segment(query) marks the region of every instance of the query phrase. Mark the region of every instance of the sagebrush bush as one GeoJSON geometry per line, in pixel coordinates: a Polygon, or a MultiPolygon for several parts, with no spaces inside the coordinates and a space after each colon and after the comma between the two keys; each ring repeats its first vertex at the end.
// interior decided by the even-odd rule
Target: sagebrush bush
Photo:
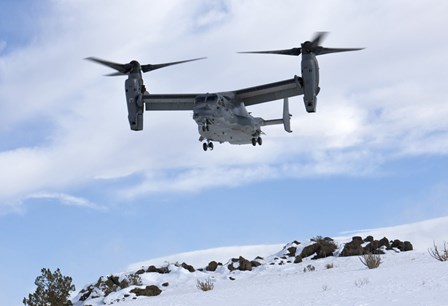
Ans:
{"type": "Polygon", "coordinates": [[[126,276],[129,281],[129,285],[132,286],[140,286],[142,285],[142,281],[141,277],[138,274],[132,273],[126,276]]]}
{"type": "Polygon", "coordinates": [[[370,281],[366,278],[361,279],[357,280],[356,279],[355,283],[354,283],[356,287],[360,288],[368,284],[369,282],[370,281]]]}
{"type": "Polygon", "coordinates": [[[312,265],[310,264],[306,266],[303,270],[303,272],[311,272],[316,270],[316,268],[312,265]]]}
{"type": "Polygon", "coordinates": [[[203,281],[197,280],[197,282],[196,287],[200,290],[205,291],[209,291],[214,289],[214,283],[209,279],[203,281]]]}
{"type": "Polygon", "coordinates": [[[448,243],[445,241],[444,240],[443,246],[443,250],[439,251],[437,246],[435,242],[434,243],[434,248],[430,249],[428,249],[429,254],[434,258],[439,261],[448,261],[448,243]]]}
{"type": "Polygon", "coordinates": [[[71,306],[72,302],[69,300],[70,296],[70,292],[75,291],[75,287],[72,283],[72,278],[67,276],[63,276],[58,268],[54,273],[49,269],[43,268],[41,271],[42,275],[37,277],[34,284],[37,286],[35,293],[29,294],[28,298],[23,298],[23,304],[30,306],[41,306],[45,305],[54,306],[71,306]]]}
{"type": "Polygon", "coordinates": [[[363,264],[370,269],[374,269],[379,267],[382,262],[381,259],[380,255],[374,254],[369,253],[361,256],[360,259],[363,264]]]}

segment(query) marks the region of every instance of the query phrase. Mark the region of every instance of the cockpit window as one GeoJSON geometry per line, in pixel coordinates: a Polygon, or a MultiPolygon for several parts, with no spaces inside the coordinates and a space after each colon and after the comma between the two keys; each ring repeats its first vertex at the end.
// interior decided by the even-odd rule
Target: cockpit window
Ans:
{"type": "Polygon", "coordinates": [[[195,98],[195,104],[199,104],[208,103],[206,104],[212,103],[216,103],[216,102],[218,99],[218,95],[214,94],[210,94],[212,95],[205,95],[199,96],[195,98]]]}

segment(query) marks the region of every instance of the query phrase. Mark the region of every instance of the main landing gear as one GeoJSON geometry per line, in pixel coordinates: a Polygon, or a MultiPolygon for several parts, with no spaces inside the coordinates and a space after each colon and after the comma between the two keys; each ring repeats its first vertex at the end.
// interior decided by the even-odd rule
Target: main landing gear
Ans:
{"type": "Polygon", "coordinates": [[[261,146],[263,142],[261,137],[256,137],[258,138],[253,137],[255,138],[252,138],[252,145],[254,146],[258,145],[257,144],[261,146]]]}
{"type": "Polygon", "coordinates": [[[214,146],[212,142],[204,142],[203,145],[203,150],[206,151],[209,149],[212,151],[214,148],[214,146]]]}

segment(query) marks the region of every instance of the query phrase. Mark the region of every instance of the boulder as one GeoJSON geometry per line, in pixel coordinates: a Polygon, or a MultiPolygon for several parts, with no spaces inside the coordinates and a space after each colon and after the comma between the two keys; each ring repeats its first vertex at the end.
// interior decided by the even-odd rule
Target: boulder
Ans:
{"type": "Polygon", "coordinates": [[[255,260],[251,261],[251,263],[253,268],[257,267],[261,265],[261,263],[255,260]]]}
{"type": "Polygon", "coordinates": [[[293,246],[292,246],[287,249],[288,253],[286,253],[286,256],[291,257],[296,255],[296,252],[297,248],[293,246]]]}
{"type": "Polygon", "coordinates": [[[353,237],[351,242],[346,243],[340,255],[340,256],[344,257],[349,256],[356,256],[363,255],[364,253],[364,248],[362,247],[363,241],[362,237],[356,236],[354,237],[353,237]]]}
{"type": "Polygon", "coordinates": [[[391,246],[392,248],[396,248],[400,250],[401,251],[405,250],[404,249],[404,242],[400,241],[399,239],[395,239],[392,243],[391,246]]]}
{"type": "Polygon", "coordinates": [[[364,239],[364,242],[373,242],[374,240],[373,236],[370,235],[368,236],[364,239]]]}
{"type": "Polygon", "coordinates": [[[319,249],[320,248],[318,243],[314,243],[314,244],[309,245],[305,247],[302,251],[300,255],[303,258],[305,258],[310,256],[316,253],[319,249]]]}
{"type": "Polygon", "coordinates": [[[151,286],[147,286],[144,288],[136,288],[131,290],[130,292],[133,293],[138,296],[156,296],[160,295],[162,291],[156,286],[154,285],[149,285],[151,286]]]}
{"type": "Polygon", "coordinates": [[[412,246],[411,242],[408,241],[404,241],[404,250],[402,251],[409,251],[413,250],[413,244],[412,246]]]}
{"type": "Polygon", "coordinates": [[[390,242],[388,238],[384,237],[380,240],[379,239],[380,247],[384,246],[387,249],[385,250],[390,250],[391,248],[390,242]]]}
{"type": "Polygon", "coordinates": [[[195,272],[195,268],[193,266],[189,265],[184,262],[184,263],[181,264],[181,267],[187,270],[192,273],[195,272]]]}
{"type": "Polygon", "coordinates": [[[211,261],[207,266],[205,269],[207,271],[213,272],[216,271],[217,267],[218,267],[218,263],[215,261],[211,261]]]}

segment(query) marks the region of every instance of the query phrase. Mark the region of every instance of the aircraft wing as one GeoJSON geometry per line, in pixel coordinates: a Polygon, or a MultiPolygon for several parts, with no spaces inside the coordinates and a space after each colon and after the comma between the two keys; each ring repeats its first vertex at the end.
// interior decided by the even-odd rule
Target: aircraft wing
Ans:
{"type": "Polygon", "coordinates": [[[247,106],[253,105],[286,98],[301,95],[303,94],[303,88],[297,75],[294,78],[287,80],[271,83],[249,88],[241,89],[234,92],[236,99],[241,101],[247,106]]]}
{"type": "Polygon", "coordinates": [[[201,94],[147,94],[147,93],[143,95],[143,102],[145,103],[145,107],[147,111],[158,111],[181,110],[193,110],[194,102],[195,98],[201,94]]]}

